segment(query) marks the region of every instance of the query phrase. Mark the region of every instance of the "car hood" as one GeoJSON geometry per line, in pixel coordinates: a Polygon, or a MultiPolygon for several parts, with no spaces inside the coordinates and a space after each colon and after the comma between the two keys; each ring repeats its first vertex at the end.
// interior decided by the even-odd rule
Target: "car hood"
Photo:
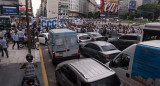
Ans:
{"type": "Polygon", "coordinates": [[[116,53],[120,53],[122,51],[118,50],[113,50],[111,51],[103,51],[102,53],[106,55],[108,55],[116,53]]]}

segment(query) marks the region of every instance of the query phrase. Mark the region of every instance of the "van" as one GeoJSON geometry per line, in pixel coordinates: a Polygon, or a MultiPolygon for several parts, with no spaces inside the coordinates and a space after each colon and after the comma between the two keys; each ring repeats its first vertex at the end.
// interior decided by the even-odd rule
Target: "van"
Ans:
{"type": "Polygon", "coordinates": [[[134,44],[121,52],[121,53],[116,56],[111,62],[107,63],[108,66],[113,69],[121,80],[123,84],[123,85],[128,86],[160,86],[160,40],[153,40],[151,41],[142,42],[138,44],[134,44]]]}
{"type": "Polygon", "coordinates": [[[48,40],[48,49],[49,53],[52,57],[53,64],[56,64],[61,62],[65,60],[71,59],[78,58],[80,57],[79,50],[79,45],[77,36],[76,32],[75,32],[71,30],[65,29],[54,29],[49,31],[48,40]]]}

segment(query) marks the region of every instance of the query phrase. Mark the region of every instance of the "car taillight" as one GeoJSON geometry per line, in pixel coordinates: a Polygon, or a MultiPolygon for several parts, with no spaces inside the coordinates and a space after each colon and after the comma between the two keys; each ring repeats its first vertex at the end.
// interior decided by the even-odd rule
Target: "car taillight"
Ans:
{"type": "Polygon", "coordinates": [[[79,40],[79,44],[80,43],[83,41],[79,40]]]}
{"type": "Polygon", "coordinates": [[[96,41],[96,38],[93,38],[90,40],[95,41],[96,41]]]}
{"type": "Polygon", "coordinates": [[[80,53],[80,48],[78,48],[78,53],[80,53]]]}
{"type": "Polygon", "coordinates": [[[56,52],[52,51],[53,57],[55,57],[55,53],[56,52]]]}
{"type": "Polygon", "coordinates": [[[109,56],[105,56],[106,59],[111,58],[109,56]]]}
{"type": "Polygon", "coordinates": [[[28,84],[32,85],[34,83],[31,82],[28,84]]]}

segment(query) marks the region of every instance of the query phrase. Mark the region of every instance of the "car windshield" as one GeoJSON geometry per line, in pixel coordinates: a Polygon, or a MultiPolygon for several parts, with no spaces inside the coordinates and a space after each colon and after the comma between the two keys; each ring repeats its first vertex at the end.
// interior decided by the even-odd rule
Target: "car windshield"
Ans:
{"type": "Polygon", "coordinates": [[[85,36],[80,36],[79,39],[81,40],[85,40],[90,39],[89,35],[83,35],[85,36]]]}
{"type": "Polygon", "coordinates": [[[105,51],[117,50],[117,48],[113,45],[110,44],[110,45],[101,46],[102,50],[105,51]]]}
{"type": "Polygon", "coordinates": [[[81,83],[81,86],[120,86],[121,84],[120,80],[117,76],[116,74],[114,75],[113,75],[104,79],[94,82],[90,83],[81,83]]]}
{"type": "Polygon", "coordinates": [[[97,33],[93,33],[93,35],[92,33],[93,37],[103,36],[101,34],[97,33]]]}

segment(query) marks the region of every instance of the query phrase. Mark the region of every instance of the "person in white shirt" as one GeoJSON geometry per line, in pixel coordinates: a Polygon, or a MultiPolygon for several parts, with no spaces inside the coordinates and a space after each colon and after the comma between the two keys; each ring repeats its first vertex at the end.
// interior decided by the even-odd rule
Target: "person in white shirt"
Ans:
{"type": "Polygon", "coordinates": [[[24,42],[24,32],[20,29],[17,34],[18,34],[19,40],[20,42],[24,42]]]}

